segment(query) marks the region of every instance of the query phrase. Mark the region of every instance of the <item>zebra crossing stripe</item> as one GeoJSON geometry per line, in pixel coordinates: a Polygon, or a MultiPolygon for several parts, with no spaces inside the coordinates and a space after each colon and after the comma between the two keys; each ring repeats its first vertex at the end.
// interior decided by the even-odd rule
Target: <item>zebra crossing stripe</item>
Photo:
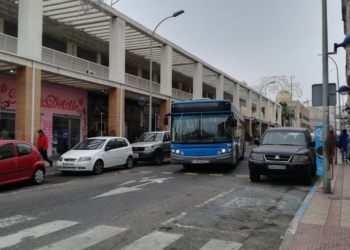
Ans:
{"type": "Polygon", "coordinates": [[[161,250],[163,249],[183,236],[178,234],[173,234],[155,231],[150,234],[145,236],[131,244],[123,248],[122,250],[161,250]]]}
{"type": "Polygon", "coordinates": [[[45,247],[38,249],[39,250],[58,250],[67,249],[82,250],[97,244],[100,242],[116,235],[127,230],[127,228],[122,228],[107,226],[102,225],[94,228],[81,234],[77,235],[61,241],[45,247]]]}
{"type": "Polygon", "coordinates": [[[33,220],[36,218],[27,216],[20,215],[16,215],[8,218],[6,218],[0,219],[0,228],[3,228],[8,227],[15,224],[21,223],[27,221],[33,220]]]}
{"type": "Polygon", "coordinates": [[[38,226],[23,230],[11,235],[0,237],[0,249],[1,249],[15,245],[21,242],[23,238],[28,237],[37,238],[60,230],[74,225],[78,224],[78,222],[67,221],[59,220],[60,221],[55,221],[48,223],[43,224],[38,226]]]}
{"type": "Polygon", "coordinates": [[[212,239],[203,246],[200,250],[239,250],[242,246],[243,244],[241,243],[228,241],[224,241],[220,240],[212,239]]]}

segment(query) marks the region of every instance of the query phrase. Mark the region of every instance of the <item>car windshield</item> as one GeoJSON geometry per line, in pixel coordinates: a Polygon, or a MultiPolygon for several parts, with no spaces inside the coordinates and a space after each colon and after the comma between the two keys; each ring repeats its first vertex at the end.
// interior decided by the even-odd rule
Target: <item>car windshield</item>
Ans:
{"type": "Polygon", "coordinates": [[[199,143],[222,142],[226,142],[232,140],[232,131],[227,127],[225,127],[225,123],[230,115],[227,114],[208,114],[204,115],[190,115],[174,116],[172,119],[172,142],[179,143],[199,143]]]}
{"type": "Polygon", "coordinates": [[[287,131],[277,131],[272,130],[266,132],[261,143],[261,145],[291,145],[302,146],[306,145],[306,143],[305,136],[303,132],[287,131]]]}
{"type": "Polygon", "coordinates": [[[106,140],[104,139],[86,139],[78,144],[72,149],[75,150],[96,150],[102,148],[106,140]]]}
{"type": "Polygon", "coordinates": [[[139,142],[145,142],[158,141],[162,141],[162,133],[146,133],[142,134],[142,135],[138,141],[139,142]]]}

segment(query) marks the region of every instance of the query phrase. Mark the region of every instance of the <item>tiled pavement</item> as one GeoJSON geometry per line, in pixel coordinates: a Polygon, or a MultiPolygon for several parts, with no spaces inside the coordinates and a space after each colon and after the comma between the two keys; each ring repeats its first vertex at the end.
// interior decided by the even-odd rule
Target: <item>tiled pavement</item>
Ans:
{"type": "Polygon", "coordinates": [[[322,177],[317,183],[317,188],[315,192],[311,192],[299,210],[296,217],[300,216],[296,230],[291,227],[288,230],[293,236],[288,244],[282,244],[280,249],[301,250],[323,250],[334,249],[339,250],[350,249],[350,168],[350,164],[339,164],[335,166],[333,181],[331,181],[331,194],[324,194],[322,188],[322,177]]]}

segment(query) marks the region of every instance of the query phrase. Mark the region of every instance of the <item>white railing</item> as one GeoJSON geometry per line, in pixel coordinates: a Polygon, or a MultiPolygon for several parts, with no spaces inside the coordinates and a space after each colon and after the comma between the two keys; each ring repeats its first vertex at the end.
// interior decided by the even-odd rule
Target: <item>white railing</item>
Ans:
{"type": "Polygon", "coordinates": [[[190,93],[186,92],[176,89],[173,88],[172,91],[172,97],[179,98],[177,99],[189,100],[193,99],[193,95],[190,93]]]}
{"type": "Polygon", "coordinates": [[[17,38],[0,33],[0,50],[15,54],[17,54],[17,38]]]}
{"type": "MultiPolygon", "coordinates": [[[[42,62],[78,72],[106,79],[109,79],[109,68],[96,63],[93,63],[83,59],[64,53],[51,49],[42,46],[42,62]]],[[[10,53],[17,54],[17,38],[0,33],[0,51],[5,51],[10,53]]],[[[128,85],[134,86],[145,90],[149,90],[149,80],[144,79],[136,76],[125,73],[125,83],[128,85]]],[[[176,89],[172,89],[172,97],[185,100],[189,100],[192,99],[192,94],[176,89]]],[[[156,93],[160,93],[160,84],[153,82],[152,88],[152,92],[156,93]]]]}

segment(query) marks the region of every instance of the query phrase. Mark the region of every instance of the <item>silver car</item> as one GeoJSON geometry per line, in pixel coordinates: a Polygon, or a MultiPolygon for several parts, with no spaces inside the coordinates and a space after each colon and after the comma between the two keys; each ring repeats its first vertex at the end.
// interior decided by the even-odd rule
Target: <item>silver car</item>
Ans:
{"type": "Polygon", "coordinates": [[[157,131],[155,132],[149,132],[145,133],[139,138],[138,142],[131,144],[134,156],[134,165],[136,165],[138,161],[151,161],[153,165],[161,165],[164,160],[170,158],[170,144],[171,140],[170,135],[170,131],[157,131]]]}

